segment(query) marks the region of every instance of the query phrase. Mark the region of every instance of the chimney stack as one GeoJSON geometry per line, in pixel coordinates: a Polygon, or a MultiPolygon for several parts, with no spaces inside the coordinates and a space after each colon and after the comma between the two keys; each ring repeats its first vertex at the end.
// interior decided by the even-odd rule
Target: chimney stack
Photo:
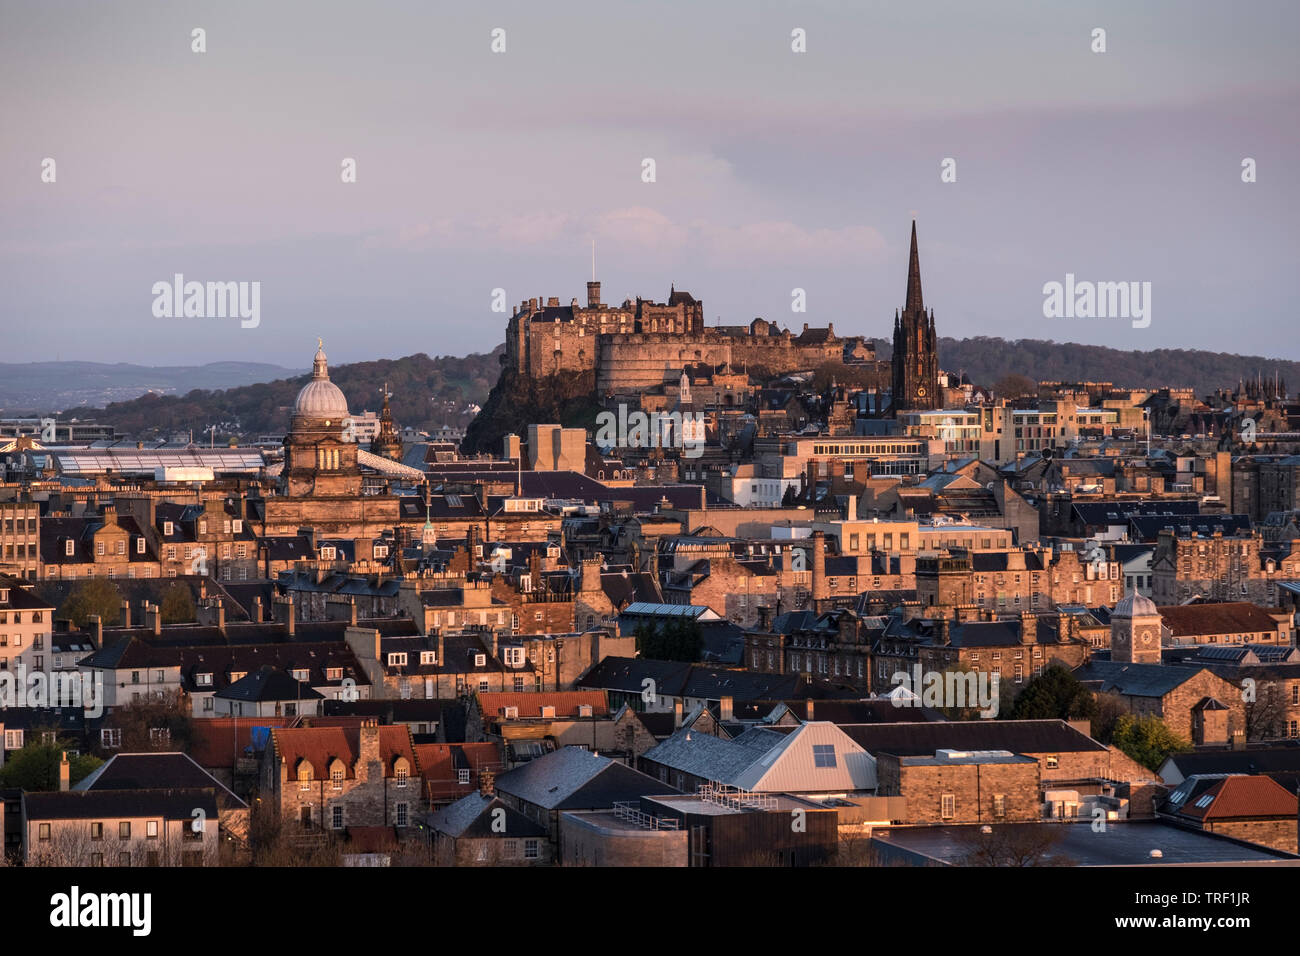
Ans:
{"type": "Polygon", "coordinates": [[[825,569],[825,537],[824,532],[817,530],[812,533],[812,596],[814,601],[822,600],[828,597],[828,590],[825,569]]]}
{"type": "Polygon", "coordinates": [[[103,624],[100,615],[89,615],[87,626],[90,632],[92,641],[96,649],[102,649],[104,645],[103,638],[103,624]]]}
{"type": "Polygon", "coordinates": [[[674,699],[673,706],[674,721],[673,724],[674,730],[681,728],[683,721],[683,708],[682,699],[679,697],[674,699]]]}
{"type": "Polygon", "coordinates": [[[814,701],[810,698],[806,698],[805,703],[805,722],[811,722],[815,719],[814,712],[814,701]]]}
{"type": "Polygon", "coordinates": [[[261,596],[255,596],[252,603],[251,616],[253,623],[261,623],[263,619],[263,608],[261,596]]]}
{"type": "Polygon", "coordinates": [[[144,624],[145,628],[152,631],[155,636],[161,636],[161,614],[159,605],[150,603],[146,603],[144,611],[144,624]]]}
{"type": "Polygon", "coordinates": [[[489,798],[495,796],[495,775],[493,771],[485,769],[480,771],[479,776],[479,792],[482,797],[489,798]]]}
{"type": "Polygon", "coordinates": [[[274,620],[278,623],[286,625],[288,634],[291,638],[294,634],[295,627],[294,598],[290,595],[278,597],[274,600],[274,620]]]}
{"type": "Polygon", "coordinates": [[[121,603],[121,627],[130,629],[131,625],[131,610],[129,600],[123,600],[121,603]]]}
{"type": "Polygon", "coordinates": [[[720,698],[720,721],[732,721],[734,712],[734,700],[733,696],[725,695],[720,698]]]}
{"type": "Polygon", "coordinates": [[[60,792],[65,792],[70,790],[70,764],[67,752],[63,750],[61,757],[59,768],[59,788],[60,792]]]}

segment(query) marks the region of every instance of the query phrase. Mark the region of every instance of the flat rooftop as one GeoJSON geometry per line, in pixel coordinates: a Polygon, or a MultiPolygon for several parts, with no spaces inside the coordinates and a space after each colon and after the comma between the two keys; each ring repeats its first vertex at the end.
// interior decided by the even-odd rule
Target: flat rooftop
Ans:
{"type": "MultiPolygon", "coordinates": [[[[1227,864],[1300,866],[1300,858],[1264,848],[1247,846],[1210,834],[1177,828],[1158,821],[1109,822],[1104,831],[1095,833],[1090,822],[1070,824],[1042,823],[1004,824],[997,828],[1053,828],[1060,837],[1046,854],[1047,865],[1117,866],[1223,865],[1227,864]],[[1152,849],[1161,850],[1160,859],[1149,856],[1152,849]]],[[[945,864],[957,865],[970,850],[970,841],[979,835],[979,825],[877,829],[873,831],[872,841],[906,850],[945,864]]]]}

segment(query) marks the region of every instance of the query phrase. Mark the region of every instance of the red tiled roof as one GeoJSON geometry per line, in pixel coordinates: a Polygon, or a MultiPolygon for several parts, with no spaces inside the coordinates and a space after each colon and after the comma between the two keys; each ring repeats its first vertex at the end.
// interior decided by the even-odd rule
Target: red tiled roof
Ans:
{"type": "Polygon", "coordinates": [[[542,717],[542,706],[554,706],[556,718],[573,718],[578,716],[580,705],[591,705],[593,715],[602,717],[609,715],[605,691],[568,691],[564,692],[524,692],[478,693],[478,700],[481,714],[487,719],[500,718],[505,707],[517,707],[520,719],[542,717]]]}
{"type": "MultiPolygon", "coordinates": [[[[337,758],[344,764],[346,780],[355,778],[355,765],[359,757],[361,726],[341,726],[277,728],[272,734],[276,751],[286,766],[290,777],[294,777],[299,762],[304,759],[311,763],[314,778],[328,777],[330,763],[337,758]]],[[[399,756],[407,758],[413,774],[420,772],[409,730],[405,725],[378,726],[380,755],[385,776],[392,777],[394,760],[399,756]]]]}
{"type": "Polygon", "coordinates": [[[204,768],[226,768],[233,767],[237,758],[244,756],[245,749],[251,746],[252,731],[253,727],[284,727],[294,718],[274,717],[235,717],[231,718],[210,718],[193,721],[189,754],[194,761],[204,768]]]}
{"type": "Polygon", "coordinates": [[[1294,819],[1297,815],[1298,798],[1271,778],[1260,775],[1232,775],[1209,788],[1204,795],[1213,795],[1214,799],[1204,808],[1193,805],[1184,807],[1182,813],[1205,820],[1217,820],[1262,817],[1285,817],[1294,819]]]}
{"type": "Polygon", "coordinates": [[[474,774],[481,770],[502,771],[504,767],[497,745],[492,742],[480,743],[448,744],[416,744],[415,748],[421,773],[431,800],[456,799],[477,789],[474,774]],[[463,766],[472,771],[470,783],[460,784],[458,772],[463,766]],[[457,759],[458,752],[462,760],[457,759]]]}
{"type": "Polygon", "coordinates": [[[1277,631],[1278,624],[1265,609],[1248,602],[1229,602],[1213,604],[1163,606],[1158,609],[1165,625],[1169,627],[1174,637],[1187,636],[1253,633],[1263,631],[1277,631]]]}

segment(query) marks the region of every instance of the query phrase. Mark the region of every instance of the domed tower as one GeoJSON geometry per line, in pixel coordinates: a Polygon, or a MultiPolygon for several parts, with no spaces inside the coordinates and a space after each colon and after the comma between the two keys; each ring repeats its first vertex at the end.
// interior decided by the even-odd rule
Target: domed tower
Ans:
{"type": "Polygon", "coordinates": [[[402,458],[403,445],[397,434],[392,418],[389,403],[390,393],[385,382],[383,393],[383,402],[379,420],[379,428],[375,439],[370,442],[370,451],[374,454],[399,462],[402,458]]]}
{"type": "Polygon", "coordinates": [[[1161,639],[1162,619],[1155,602],[1135,591],[1124,596],[1115,606],[1111,613],[1111,661],[1126,663],[1161,663],[1161,639]]]}
{"type": "Polygon", "coordinates": [[[285,462],[282,477],[282,490],[290,497],[315,496],[356,496],[360,494],[362,481],[357,462],[357,445],[345,438],[345,422],[349,417],[346,398],[340,389],[330,381],[323,344],[318,338],[318,348],[314,360],[312,378],[298,394],[291,417],[290,428],[285,440],[285,462]]]}

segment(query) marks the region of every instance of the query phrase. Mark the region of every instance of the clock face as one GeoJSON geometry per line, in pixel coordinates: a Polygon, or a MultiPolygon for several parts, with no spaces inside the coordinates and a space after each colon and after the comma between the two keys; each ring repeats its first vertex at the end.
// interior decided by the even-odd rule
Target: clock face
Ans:
{"type": "Polygon", "coordinates": [[[1127,633],[1120,629],[1115,635],[1115,643],[1122,646],[1127,643],[1127,633]]]}
{"type": "Polygon", "coordinates": [[[918,387],[917,391],[917,395],[923,397],[926,395],[926,389],[923,387],[918,387]]]}
{"type": "Polygon", "coordinates": [[[1151,629],[1143,629],[1139,634],[1140,643],[1145,647],[1149,647],[1153,640],[1153,635],[1151,629]]]}

